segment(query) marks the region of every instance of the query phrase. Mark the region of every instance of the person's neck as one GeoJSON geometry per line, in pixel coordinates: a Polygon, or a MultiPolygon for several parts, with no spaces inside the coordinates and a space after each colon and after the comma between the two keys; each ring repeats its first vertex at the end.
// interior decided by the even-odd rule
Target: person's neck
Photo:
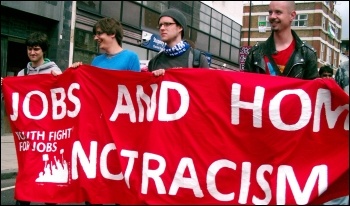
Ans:
{"type": "Polygon", "coordinates": [[[32,60],[31,65],[34,69],[35,68],[42,65],[43,63],[44,65],[44,59],[40,59],[40,60],[33,62],[32,60]]]}
{"type": "Polygon", "coordinates": [[[179,38],[178,38],[172,41],[166,42],[169,48],[170,47],[171,48],[178,44],[178,43],[182,41],[181,37],[179,38]]]}
{"type": "Polygon", "coordinates": [[[123,50],[122,46],[121,48],[117,42],[116,43],[112,45],[107,49],[104,51],[106,51],[106,55],[111,56],[112,56],[122,51],[123,50]]]}
{"type": "Polygon", "coordinates": [[[293,40],[293,36],[291,30],[284,30],[286,31],[282,31],[274,32],[274,39],[276,50],[279,51],[286,49],[291,44],[293,40]]]}

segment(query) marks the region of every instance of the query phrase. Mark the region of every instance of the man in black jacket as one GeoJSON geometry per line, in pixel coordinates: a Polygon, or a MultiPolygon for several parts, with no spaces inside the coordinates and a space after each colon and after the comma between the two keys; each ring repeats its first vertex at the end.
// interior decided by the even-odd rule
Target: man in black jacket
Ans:
{"type": "Polygon", "coordinates": [[[193,66],[193,59],[196,59],[196,50],[192,48],[190,44],[184,39],[185,31],[187,28],[187,21],[185,15],[177,9],[172,8],[162,12],[158,20],[158,24],[159,34],[162,41],[166,43],[166,45],[162,51],[149,61],[148,69],[156,76],[164,75],[166,69],[175,68],[190,68],[194,67],[205,68],[209,68],[209,66],[205,56],[203,54],[199,54],[199,61],[197,66],[193,66]]]}
{"type": "Polygon", "coordinates": [[[271,27],[272,34],[265,42],[257,43],[250,51],[245,62],[244,71],[248,72],[268,74],[275,76],[284,76],[310,80],[318,77],[317,62],[317,58],[316,51],[309,45],[301,40],[291,28],[291,24],[296,16],[295,5],[294,1],[271,1],[269,8],[269,20],[271,27]]]}

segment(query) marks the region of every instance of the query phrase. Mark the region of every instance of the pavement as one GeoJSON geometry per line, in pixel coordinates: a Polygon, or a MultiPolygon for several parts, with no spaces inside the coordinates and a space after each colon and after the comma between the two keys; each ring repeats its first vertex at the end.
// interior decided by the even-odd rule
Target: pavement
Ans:
{"type": "Polygon", "coordinates": [[[2,135],[1,136],[1,179],[8,179],[13,177],[16,176],[18,168],[17,158],[16,151],[14,143],[14,138],[12,134],[13,133],[7,133],[2,135]]]}

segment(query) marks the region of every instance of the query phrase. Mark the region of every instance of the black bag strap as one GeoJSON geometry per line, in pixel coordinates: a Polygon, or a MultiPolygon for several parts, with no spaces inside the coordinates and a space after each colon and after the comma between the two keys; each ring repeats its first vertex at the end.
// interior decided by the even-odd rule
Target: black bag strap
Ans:
{"type": "MultiPolygon", "coordinates": [[[[277,66],[277,65],[273,59],[270,55],[266,55],[268,58],[270,62],[272,67],[273,67],[273,69],[275,72],[277,76],[281,76],[282,74],[278,67],[277,66]]],[[[270,69],[269,72],[271,73],[270,69]]],[[[269,69],[268,67],[267,69],[269,69]]]]}
{"type": "Polygon", "coordinates": [[[200,61],[201,57],[200,59],[201,55],[201,51],[196,49],[193,49],[193,66],[194,68],[198,68],[200,65],[200,61]]]}
{"type": "Polygon", "coordinates": [[[25,76],[28,75],[28,68],[26,68],[28,67],[24,68],[24,74],[25,76]]]}
{"type": "Polygon", "coordinates": [[[197,49],[191,48],[191,51],[189,55],[188,67],[191,68],[189,67],[198,68],[200,66],[201,52],[201,51],[197,49]]]}

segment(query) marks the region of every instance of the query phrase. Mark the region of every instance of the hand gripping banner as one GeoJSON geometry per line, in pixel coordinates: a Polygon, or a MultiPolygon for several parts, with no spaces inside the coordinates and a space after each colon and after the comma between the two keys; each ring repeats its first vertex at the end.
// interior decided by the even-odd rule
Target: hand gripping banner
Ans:
{"type": "Polygon", "coordinates": [[[114,71],[83,65],[76,69],[68,68],[63,74],[56,77],[48,74],[19,77],[6,77],[3,82],[6,112],[13,132],[18,160],[18,172],[15,190],[15,199],[42,202],[70,203],[88,201],[92,203],[149,204],[318,204],[349,194],[349,96],[331,79],[304,80],[248,73],[202,69],[179,69],[167,70],[164,76],[156,77],[146,72],[114,71]]]}

